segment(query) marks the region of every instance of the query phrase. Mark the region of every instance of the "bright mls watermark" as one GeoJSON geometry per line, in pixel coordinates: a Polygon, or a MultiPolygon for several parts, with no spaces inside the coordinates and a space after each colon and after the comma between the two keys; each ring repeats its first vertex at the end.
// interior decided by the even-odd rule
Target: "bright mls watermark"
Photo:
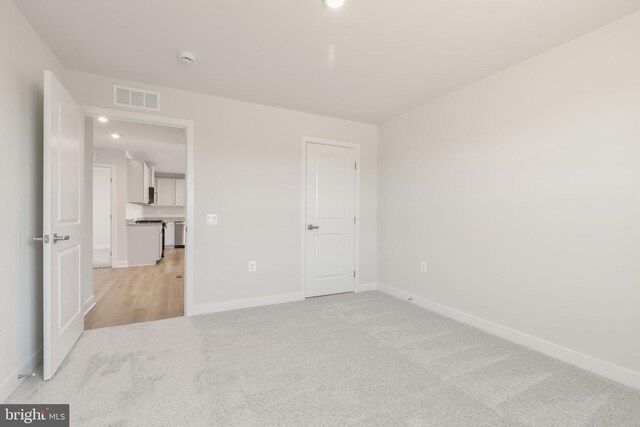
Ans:
{"type": "Polygon", "coordinates": [[[27,405],[11,404],[9,405],[0,405],[0,427],[29,426],[54,427],[69,427],[69,404],[37,405],[27,405]]]}

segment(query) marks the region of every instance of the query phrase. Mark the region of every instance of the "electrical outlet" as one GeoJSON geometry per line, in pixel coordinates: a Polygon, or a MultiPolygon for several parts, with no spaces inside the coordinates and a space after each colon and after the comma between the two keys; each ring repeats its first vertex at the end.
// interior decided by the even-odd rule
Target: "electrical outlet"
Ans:
{"type": "Polygon", "coordinates": [[[256,261],[250,261],[248,265],[248,271],[251,272],[256,272],[257,268],[257,264],[256,261]]]}
{"type": "Polygon", "coordinates": [[[211,226],[216,225],[218,225],[218,218],[217,214],[208,214],[207,217],[207,225],[211,226]]]}
{"type": "Polygon", "coordinates": [[[420,264],[420,270],[422,273],[426,273],[428,269],[428,265],[426,261],[421,261],[420,264]]]}

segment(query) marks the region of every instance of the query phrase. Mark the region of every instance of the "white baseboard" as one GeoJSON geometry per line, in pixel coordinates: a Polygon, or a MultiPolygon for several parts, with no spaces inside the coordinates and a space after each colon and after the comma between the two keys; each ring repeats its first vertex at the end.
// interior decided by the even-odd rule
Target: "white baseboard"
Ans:
{"type": "Polygon", "coordinates": [[[378,284],[378,290],[401,299],[408,300],[421,307],[431,311],[516,343],[601,376],[640,390],[640,373],[629,369],[570,349],[559,345],[478,317],[438,303],[383,284],[378,284]]]}
{"type": "Polygon", "coordinates": [[[93,295],[91,295],[91,297],[87,299],[87,300],[84,304],[84,315],[86,316],[87,314],[96,304],[95,296],[93,295]]]}
{"type": "Polygon", "coordinates": [[[117,261],[113,263],[112,268],[124,268],[128,267],[128,262],[126,261],[117,261]]]}
{"type": "Polygon", "coordinates": [[[22,381],[18,377],[19,374],[29,374],[34,372],[42,360],[42,346],[37,351],[30,356],[21,366],[16,369],[6,378],[3,381],[0,385],[0,403],[5,402],[10,395],[16,390],[22,381]]]}
{"type": "Polygon", "coordinates": [[[362,292],[373,291],[378,289],[378,284],[374,282],[372,283],[357,284],[355,292],[357,293],[362,292]]]}
{"type": "Polygon", "coordinates": [[[285,294],[263,297],[229,301],[225,302],[206,304],[199,304],[191,306],[186,316],[193,316],[214,313],[241,309],[271,305],[298,301],[305,300],[304,293],[298,292],[297,293],[285,294]]]}

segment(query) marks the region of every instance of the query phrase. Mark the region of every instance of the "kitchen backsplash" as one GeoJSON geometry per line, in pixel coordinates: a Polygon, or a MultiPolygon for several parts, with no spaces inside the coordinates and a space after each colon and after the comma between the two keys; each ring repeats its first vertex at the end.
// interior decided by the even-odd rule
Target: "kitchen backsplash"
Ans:
{"type": "Polygon", "coordinates": [[[135,219],[139,218],[144,217],[144,210],[143,212],[144,207],[141,205],[129,203],[127,203],[126,206],[126,219],[135,219]]]}
{"type": "Polygon", "coordinates": [[[144,217],[157,217],[161,216],[170,217],[185,217],[185,207],[168,207],[146,206],[142,206],[143,214],[144,217]]]}
{"type": "Polygon", "coordinates": [[[185,207],[167,207],[149,206],[127,203],[126,208],[126,219],[137,219],[145,217],[185,217],[185,207]]]}

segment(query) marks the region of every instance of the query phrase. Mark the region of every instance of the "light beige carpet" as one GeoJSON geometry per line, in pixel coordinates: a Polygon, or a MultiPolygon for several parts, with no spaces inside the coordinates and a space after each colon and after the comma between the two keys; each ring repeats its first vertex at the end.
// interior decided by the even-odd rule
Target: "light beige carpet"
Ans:
{"type": "Polygon", "coordinates": [[[151,323],[89,331],[84,334],[54,379],[46,383],[37,377],[26,381],[12,396],[7,403],[70,403],[73,426],[209,426],[221,425],[286,426],[324,425],[433,426],[640,426],[640,392],[627,388],[378,292],[315,298],[302,302],[189,318],[179,318],[151,323]]]}

